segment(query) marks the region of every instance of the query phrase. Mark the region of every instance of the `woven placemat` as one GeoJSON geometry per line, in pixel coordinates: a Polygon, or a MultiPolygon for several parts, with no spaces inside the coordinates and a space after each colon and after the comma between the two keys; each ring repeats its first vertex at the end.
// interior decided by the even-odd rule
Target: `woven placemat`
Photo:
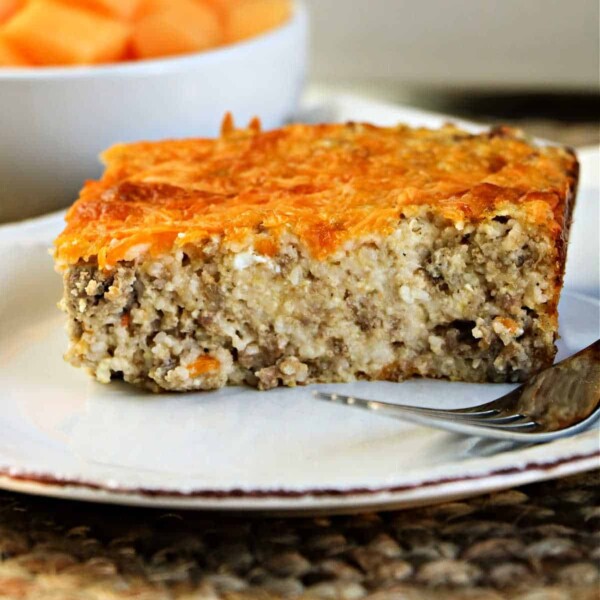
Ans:
{"type": "Polygon", "coordinates": [[[299,598],[396,600],[429,598],[460,599],[518,598],[524,600],[595,599],[600,598],[600,470],[596,472],[421,509],[325,518],[251,518],[212,513],[174,512],[78,503],[0,492],[0,597],[32,600],[193,599],[299,598]]]}

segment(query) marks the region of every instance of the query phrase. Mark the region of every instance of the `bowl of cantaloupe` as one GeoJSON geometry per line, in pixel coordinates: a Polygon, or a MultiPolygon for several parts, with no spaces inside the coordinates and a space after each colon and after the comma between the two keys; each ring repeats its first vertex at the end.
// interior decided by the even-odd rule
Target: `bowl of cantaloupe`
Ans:
{"type": "Polygon", "coordinates": [[[266,129],[280,125],[293,115],[303,86],[307,51],[307,16],[303,3],[290,0],[0,0],[0,223],[29,217],[70,204],[84,180],[96,177],[102,169],[96,155],[114,142],[217,135],[223,115],[229,110],[240,125],[258,115],[266,129]]]}

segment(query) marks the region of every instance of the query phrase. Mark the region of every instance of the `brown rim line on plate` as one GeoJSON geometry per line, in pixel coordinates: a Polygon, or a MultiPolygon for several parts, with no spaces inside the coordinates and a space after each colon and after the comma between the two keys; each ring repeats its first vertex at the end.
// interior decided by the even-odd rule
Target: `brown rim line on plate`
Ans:
{"type": "Polygon", "coordinates": [[[287,513],[326,509],[333,513],[339,510],[350,510],[368,506],[378,507],[383,506],[392,507],[405,504],[413,505],[430,503],[430,497],[418,498],[411,504],[410,497],[404,500],[387,497],[378,503],[378,495],[391,495],[423,489],[431,489],[475,481],[490,480],[490,484],[477,489],[458,489],[452,493],[439,498],[438,501],[483,494],[496,490],[553,478],[555,469],[570,465],[578,468],[568,470],[568,475],[600,467],[600,450],[586,454],[580,454],[546,463],[533,461],[525,464],[522,468],[506,467],[483,474],[430,480],[419,483],[370,489],[364,488],[353,488],[346,490],[321,488],[302,491],[280,489],[266,490],[252,490],[232,489],[228,491],[212,489],[183,491],[162,489],[131,488],[58,477],[46,474],[24,473],[11,473],[12,469],[0,467],[0,484],[3,478],[18,484],[14,488],[1,486],[8,490],[73,500],[115,504],[126,504],[160,508],[167,506],[184,509],[234,510],[238,508],[258,512],[272,510],[268,505],[249,506],[245,504],[235,505],[235,500],[267,500],[282,501],[302,499],[315,499],[330,500],[331,504],[321,502],[305,508],[296,504],[288,508],[283,504],[272,508],[287,513]],[[524,477],[518,481],[498,484],[497,478],[510,475],[525,474],[542,471],[543,477],[524,477]],[[47,492],[74,489],[101,492],[101,495],[90,497],[80,495],[76,496],[47,492]],[[214,504],[193,504],[187,500],[234,500],[234,505],[220,507],[214,504]],[[136,499],[142,502],[127,502],[128,499],[136,499]],[[36,490],[34,486],[41,486],[40,491],[36,490]],[[352,501],[353,505],[349,506],[346,501],[352,501]],[[159,503],[162,498],[167,504],[159,503]]]}

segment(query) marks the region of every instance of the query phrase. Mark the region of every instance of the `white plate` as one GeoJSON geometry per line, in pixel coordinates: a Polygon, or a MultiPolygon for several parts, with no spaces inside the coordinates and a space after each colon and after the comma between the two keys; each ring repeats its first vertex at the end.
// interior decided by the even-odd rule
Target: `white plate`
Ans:
{"type": "MultiPolygon", "coordinates": [[[[314,401],[309,388],[279,389],[265,393],[246,388],[232,388],[210,393],[150,395],[123,384],[99,385],[61,360],[66,344],[62,316],[54,306],[62,291],[46,248],[61,225],[56,215],[0,229],[0,285],[4,291],[0,297],[0,488],[81,500],[169,507],[287,512],[316,511],[344,512],[370,508],[401,507],[452,499],[598,467],[600,454],[598,430],[542,446],[520,447],[458,436],[314,401]]],[[[321,386],[373,398],[427,405],[462,406],[491,399],[512,388],[507,385],[482,385],[416,380],[398,384],[384,382],[321,386]]],[[[598,300],[568,291],[561,302],[561,357],[572,353],[597,338],[600,325],[598,300]]],[[[348,97],[334,98],[326,106],[332,118],[436,124],[446,118],[404,109],[383,108],[353,100],[355,112],[351,113],[348,97]]],[[[577,266],[585,274],[588,258],[577,266]]]]}

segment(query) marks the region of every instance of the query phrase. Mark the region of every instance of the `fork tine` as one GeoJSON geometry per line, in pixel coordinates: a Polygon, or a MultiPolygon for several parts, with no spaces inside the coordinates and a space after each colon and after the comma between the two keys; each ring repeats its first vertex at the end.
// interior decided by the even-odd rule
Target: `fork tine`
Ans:
{"type": "Polygon", "coordinates": [[[489,410],[498,410],[508,404],[514,399],[518,399],[522,385],[510,392],[492,401],[478,405],[461,409],[448,409],[448,412],[451,412],[455,414],[462,414],[466,415],[479,413],[483,413],[489,410]]]}
{"type": "Polygon", "coordinates": [[[506,431],[520,431],[540,427],[539,423],[534,421],[528,417],[524,417],[526,420],[518,422],[505,424],[496,424],[492,423],[490,424],[486,421],[471,422],[470,424],[475,424],[482,427],[487,428],[506,431]]]}
{"type": "MultiPolygon", "coordinates": [[[[456,421],[471,424],[485,424],[491,426],[497,426],[514,425],[528,421],[532,421],[529,417],[520,413],[511,413],[509,414],[500,414],[500,416],[494,416],[488,417],[486,416],[469,418],[466,416],[457,419],[452,416],[451,418],[456,421]]],[[[445,413],[441,412],[436,415],[430,415],[435,418],[447,418],[445,413]]]]}
{"type": "Polygon", "coordinates": [[[516,424],[525,420],[531,420],[528,416],[518,413],[501,416],[481,419],[472,419],[473,422],[485,422],[486,424],[503,425],[516,424]]]}
{"type": "MultiPolygon", "coordinates": [[[[433,417],[446,418],[454,418],[468,420],[478,418],[489,418],[498,416],[501,411],[497,408],[490,408],[482,410],[475,410],[479,407],[472,407],[469,409],[439,409],[392,403],[380,403],[390,407],[394,407],[405,411],[409,411],[433,417]]],[[[322,399],[328,400],[344,404],[352,405],[358,403],[362,400],[354,397],[335,393],[330,393],[315,391],[314,395],[322,399]]],[[[495,403],[486,403],[486,405],[481,405],[481,407],[488,405],[489,406],[495,403]]],[[[370,403],[376,401],[366,401],[370,403]]]]}
{"type": "Polygon", "coordinates": [[[510,431],[521,431],[539,427],[539,425],[529,417],[520,413],[500,416],[488,416],[492,411],[494,415],[500,414],[498,410],[469,414],[453,414],[448,411],[442,410],[428,409],[359,398],[340,394],[315,391],[313,395],[318,398],[333,402],[361,408],[390,415],[413,414],[439,421],[453,422],[467,426],[474,426],[497,430],[510,431]]]}

